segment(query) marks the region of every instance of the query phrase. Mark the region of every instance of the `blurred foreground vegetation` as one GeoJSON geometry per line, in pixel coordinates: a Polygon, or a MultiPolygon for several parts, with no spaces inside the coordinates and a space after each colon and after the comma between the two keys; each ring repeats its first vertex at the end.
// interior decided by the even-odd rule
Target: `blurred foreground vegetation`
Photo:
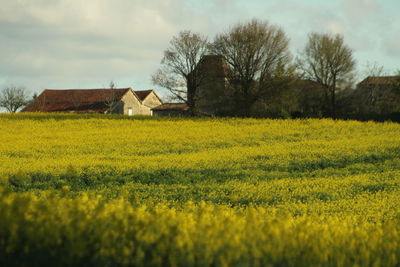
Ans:
{"type": "Polygon", "coordinates": [[[398,266],[400,261],[400,124],[384,123],[326,120],[295,120],[130,118],[119,116],[79,115],[16,114],[0,116],[0,266],[69,265],[102,266],[128,265],[135,266],[267,266],[398,266]]]}

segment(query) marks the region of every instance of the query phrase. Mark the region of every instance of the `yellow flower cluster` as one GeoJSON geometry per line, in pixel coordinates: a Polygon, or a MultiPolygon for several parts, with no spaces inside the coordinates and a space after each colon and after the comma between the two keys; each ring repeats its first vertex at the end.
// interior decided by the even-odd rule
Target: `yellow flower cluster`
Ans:
{"type": "Polygon", "coordinates": [[[194,119],[131,118],[115,116],[98,116],[33,114],[13,115],[0,115],[0,266],[51,265],[56,261],[60,265],[131,266],[396,266],[400,264],[400,124],[332,120],[194,119]]]}
{"type": "Polygon", "coordinates": [[[189,202],[181,209],[170,208],[162,204],[150,206],[145,205],[134,207],[125,199],[106,200],[99,196],[91,197],[85,194],[73,199],[60,197],[53,194],[48,194],[40,199],[31,193],[12,194],[0,194],[0,262],[2,266],[40,264],[56,262],[60,265],[87,265],[179,266],[326,266],[398,266],[400,246],[400,224],[396,221],[370,222],[355,216],[344,217],[312,215],[294,217],[289,214],[281,213],[275,208],[250,207],[236,210],[224,205],[216,205],[203,202],[196,204],[189,202]]]}
{"type": "Polygon", "coordinates": [[[0,175],[4,177],[15,172],[37,172],[57,174],[64,173],[70,165],[80,171],[85,167],[100,172],[109,169],[119,171],[172,169],[185,170],[225,169],[251,172],[251,170],[284,172],[303,171],[340,167],[358,168],[362,164],[374,164],[378,162],[385,164],[399,164],[398,160],[392,156],[400,152],[400,125],[392,123],[368,123],[325,120],[265,120],[243,119],[183,120],[140,120],[88,118],[79,120],[79,116],[57,120],[53,118],[29,119],[29,115],[4,116],[0,117],[0,160],[1,166],[0,175]]]}

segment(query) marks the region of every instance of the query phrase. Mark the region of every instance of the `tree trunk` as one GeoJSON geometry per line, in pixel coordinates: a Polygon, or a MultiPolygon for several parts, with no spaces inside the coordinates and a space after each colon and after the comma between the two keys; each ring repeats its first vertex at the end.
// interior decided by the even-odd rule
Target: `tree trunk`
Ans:
{"type": "Polygon", "coordinates": [[[334,118],[335,120],[336,116],[336,99],[335,90],[332,90],[331,95],[331,114],[332,118],[334,118]]]}
{"type": "Polygon", "coordinates": [[[332,118],[336,119],[336,77],[337,77],[335,73],[333,76],[333,84],[331,90],[331,114],[332,118]]]}
{"type": "Polygon", "coordinates": [[[251,115],[252,97],[250,90],[251,90],[251,84],[248,82],[247,82],[242,85],[243,93],[243,100],[241,106],[241,115],[245,117],[250,117],[251,115]]]}
{"type": "Polygon", "coordinates": [[[187,99],[186,103],[188,107],[189,111],[189,112],[191,115],[195,115],[195,102],[196,87],[191,79],[188,79],[187,82],[187,99]]]}

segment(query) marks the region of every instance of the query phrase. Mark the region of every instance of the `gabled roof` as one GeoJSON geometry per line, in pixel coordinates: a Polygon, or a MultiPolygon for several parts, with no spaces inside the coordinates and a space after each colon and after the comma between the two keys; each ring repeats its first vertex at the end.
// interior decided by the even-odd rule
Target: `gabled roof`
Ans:
{"type": "Polygon", "coordinates": [[[126,93],[132,90],[131,88],[123,88],[121,89],[78,89],[56,90],[46,89],[30,104],[21,111],[24,112],[34,112],[38,111],[45,112],[66,112],[70,111],[81,112],[106,112],[109,108],[108,102],[119,101],[126,93]]]}
{"type": "Polygon", "coordinates": [[[383,85],[393,85],[399,82],[400,82],[400,76],[369,76],[359,83],[357,87],[369,86],[374,85],[374,86],[383,85]]]}
{"type": "MultiPolygon", "coordinates": [[[[146,99],[152,92],[157,99],[158,99],[161,104],[163,103],[162,99],[158,96],[154,90],[142,90],[140,91],[134,91],[134,92],[141,101],[144,102],[145,99],[146,99]]],[[[143,104],[147,106],[146,104],[144,103],[143,104]]],[[[151,106],[148,106],[149,107],[151,108],[151,106]]]]}
{"type": "Polygon", "coordinates": [[[134,91],[140,100],[142,101],[152,92],[154,91],[152,90],[141,90],[139,91],[134,91]]]}
{"type": "Polygon", "coordinates": [[[158,106],[154,108],[152,108],[153,112],[155,109],[156,111],[165,110],[172,110],[187,111],[188,109],[188,108],[187,104],[183,103],[165,103],[163,104],[158,106]]]}

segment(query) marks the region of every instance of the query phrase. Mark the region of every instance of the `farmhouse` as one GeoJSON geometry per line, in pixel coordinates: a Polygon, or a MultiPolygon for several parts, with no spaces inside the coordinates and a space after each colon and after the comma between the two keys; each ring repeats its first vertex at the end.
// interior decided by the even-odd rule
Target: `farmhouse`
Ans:
{"type": "Polygon", "coordinates": [[[153,90],[138,91],[134,91],[130,88],[123,88],[121,89],[80,89],[54,90],[46,89],[30,104],[23,109],[22,112],[65,112],[88,113],[107,113],[131,115],[151,115],[151,109],[162,104],[161,100],[153,90]]]}
{"type": "Polygon", "coordinates": [[[384,88],[384,89],[392,87],[397,86],[400,84],[400,76],[369,76],[366,78],[357,85],[357,88],[368,88],[375,87],[384,88]]]}
{"type": "Polygon", "coordinates": [[[398,120],[400,115],[400,96],[399,92],[400,84],[400,76],[369,76],[358,84],[351,97],[351,103],[355,106],[352,111],[365,117],[370,116],[374,118],[381,116],[388,117],[393,120],[398,120]]]}

